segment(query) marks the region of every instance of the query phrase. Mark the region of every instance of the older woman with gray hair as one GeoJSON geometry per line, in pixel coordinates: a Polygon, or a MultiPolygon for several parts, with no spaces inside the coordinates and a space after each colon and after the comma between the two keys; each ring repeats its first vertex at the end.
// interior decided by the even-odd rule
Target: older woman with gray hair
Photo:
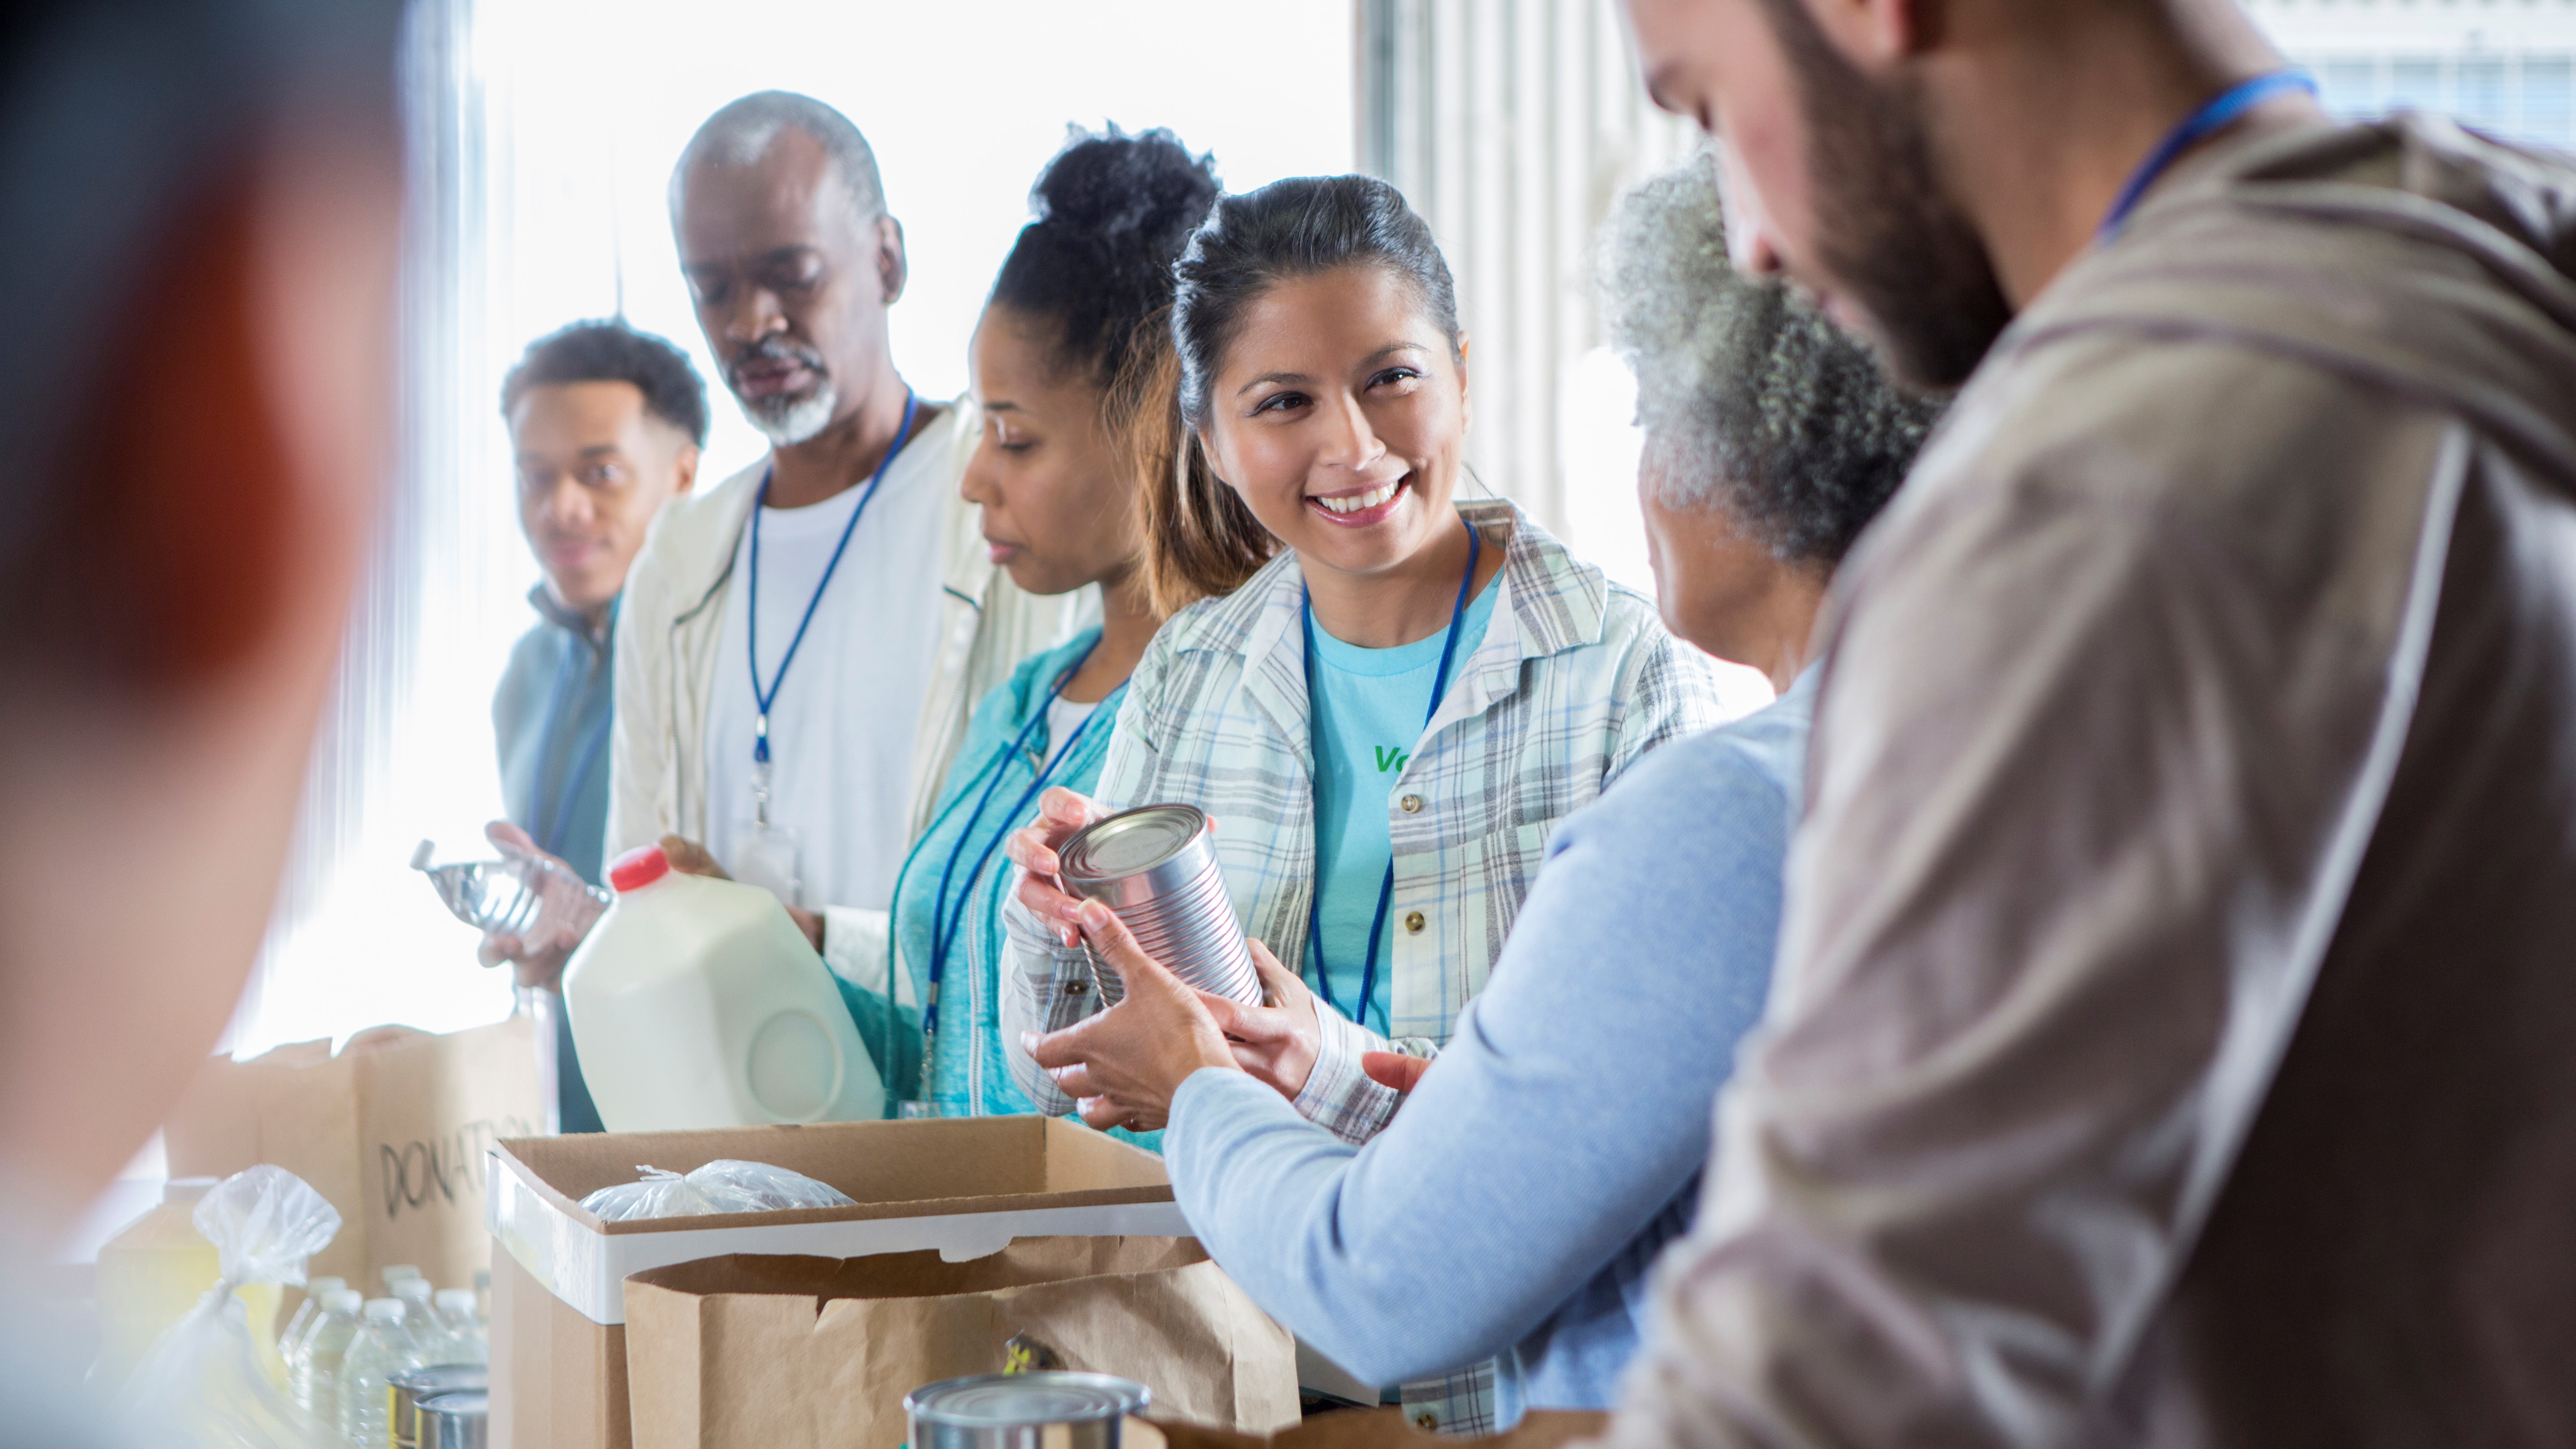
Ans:
{"type": "Polygon", "coordinates": [[[1181,1207],[1214,1257],[1271,1314],[1365,1383],[1412,1381],[1497,1356],[1503,1421],[1530,1407],[1602,1408],[1637,1345],[1648,1264],[1690,1224],[1711,1143],[1712,1104],[1768,994],[1787,848],[1809,719],[1808,637],[1833,565],[1901,480],[1936,411],[1890,390],[1865,352],[1786,291],[1729,270],[1710,170],[1703,162],[1639,188],[1618,208],[1603,266],[1613,338],[1638,372],[1646,445],[1641,487],[1666,622],[1699,647],[1767,670],[1785,692],[1759,714],[1658,750],[1562,827],[1486,986],[1434,1063],[1372,1058],[1371,1074],[1411,1092],[1389,1128],[1358,1149],[1304,1118],[1278,1093],[1229,1066],[1214,1020],[1198,998],[1113,931],[1106,954],[1125,976],[1126,1000],[1095,1025],[1134,1036],[1135,1092],[1172,1103],[1164,1147],[1181,1207]]]}

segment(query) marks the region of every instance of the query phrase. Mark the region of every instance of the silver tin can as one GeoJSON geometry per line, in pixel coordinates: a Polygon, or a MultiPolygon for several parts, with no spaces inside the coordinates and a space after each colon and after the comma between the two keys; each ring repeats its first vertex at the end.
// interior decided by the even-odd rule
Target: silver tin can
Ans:
{"type": "Polygon", "coordinates": [[[457,1364],[417,1368],[393,1375],[388,1379],[390,1443],[393,1449],[421,1449],[420,1404],[424,1400],[451,1392],[488,1389],[489,1368],[478,1364],[457,1364]]]}
{"type": "Polygon", "coordinates": [[[424,1399],[420,1406],[420,1449],[487,1449],[488,1427],[488,1392],[478,1389],[455,1391],[424,1399]]]}
{"type": "MultiPolygon", "coordinates": [[[[1068,840],[1059,852],[1061,882],[1068,894],[1103,902],[1127,925],[1143,950],[1188,986],[1251,1006],[1262,1002],[1262,987],[1224,884],[1206,814],[1186,804],[1155,804],[1125,810],[1096,821],[1068,840]]],[[[1114,1004],[1123,994],[1113,971],[1099,971],[1104,1000],[1114,1004]]]]}
{"type": "Polygon", "coordinates": [[[988,1374],[940,1381],[912,1391],[904,1400],[909,1424],[909,1449],[1118,1449],[1121,1418],[1149,1407],[1152,1393],[1142,1384],[1104,1374],[1046,1371],[1014,1375],[988,1374]]]}

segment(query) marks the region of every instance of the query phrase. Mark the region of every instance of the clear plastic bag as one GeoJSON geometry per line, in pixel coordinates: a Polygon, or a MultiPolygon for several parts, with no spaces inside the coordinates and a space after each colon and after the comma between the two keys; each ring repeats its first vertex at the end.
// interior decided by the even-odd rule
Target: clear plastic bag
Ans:
{"type": "Polygon", "coordinates": [[[749,1161],[718,1159],[684,1175],[649,1166],[638,1166],[642,1181],[599,1189],[582,1199],[581,1206],[606,1222],[728,1213],[853,1206],[855,1201],[828,1185],[784,1168],[749,1161]]]}
{"type": "Polygon", "coordinates": [[[327,1432],[272,1383],[259,1367],[244,1307],[233,1291],[246,1283],[304,1284],[306,1261],[335,1237],[342,1223],[338,1212],[308,1184],[278,1166],[260,1165],[227,1179],[200,1200],[191,1218],[196,1228],[218,1251],[220,1276],[187,1315],[156,1338],[117,1398],[117,1414],[137,1441],[199,1449],[322,1449],[333,1442],[327,1432]]]}

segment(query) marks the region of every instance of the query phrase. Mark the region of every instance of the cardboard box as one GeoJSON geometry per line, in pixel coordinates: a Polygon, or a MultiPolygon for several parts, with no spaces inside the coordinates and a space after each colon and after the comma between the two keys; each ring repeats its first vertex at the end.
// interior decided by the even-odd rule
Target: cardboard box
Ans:
{"type": "Polygon", "coordinates": [[[378,1270],[392,1263],[414,1264],[439,1287],[467,1286],[490,1262],[485,1175],[493,1142],[543,1130],[544,1112],[532,1032],[523,1017],[444,1036],[393,1028],[333,1056],[328,1040],[287,1045],[245,1062],[218,1056],[207,1065],[164,1127],[172,1176],[226,1176],[264,1162],[282,1166],[318,1190],[343,1216],[340,1233],[309,1265],[310,1274],[342,1276],[374,1297],[383,1292],[378,1270]]]}
{"type": "Polygon", "coordinates": [[[1015,1346],[1042,1366],[1111,1374],[1148,1384],[1159,1416],[1265,1433],[1298,1422],[1299,1405],[1294,1344],[1210,1259],[1194,1238],[1062,1237],[1017,1240],[1001,1253],[957,1264],[929,1251],[848,1259],[734,1256],[641,1273],[627,1280],[630,1397],[636,1449],[898,1449],[909,1437],[903,1397],[925,1383],[1009,1369],[1015,1346]]]}
{"type": "Polygon", "coordinates": [[[494,1239],[493,1434],[500,1449],[630,1449],[624,1289],[630,1275],[736,1253],[838,1258],[930,1250],[960,1262],[998,1252],[1017,1236],[1187,1236],[1159,1158],[1075,1123],[1029,1116],[831,1124],[652,1134],[604,1134],[505,1141],[495,1151],[489,1202],[494,1239]],[[579,1207],[579,1199],[603,1186],[633,1181],[641,1165],[685,1172],[722,1157],[774,1164],[826,1182],[858,1201],[856,1207],[605,1223],[579,1207]]]}

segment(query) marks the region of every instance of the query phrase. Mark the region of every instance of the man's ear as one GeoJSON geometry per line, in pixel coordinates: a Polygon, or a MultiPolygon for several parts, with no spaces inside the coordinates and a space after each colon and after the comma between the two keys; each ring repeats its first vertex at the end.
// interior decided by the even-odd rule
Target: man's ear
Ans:
{"type": "Polygon", "coordinates": [[[879,253],[879,270],[883,291],[884,305],[891,306],[901,298],[908,281],[908,262],[901,223],[889,214],[878,216],[875,226],[879,253]]]}
{"type": "Polygon", "coordinates": [[[682,444],[675,458],[675,484],[672,496],[686,495],[692,490],[702,457],[701,447],[691,441],[682,444]]]}
{"type": "Polygon", "coordinates": [[[1952,0],[1802,0],[1822,33],[1855,69],[1876,76],[1937,46],[1949,21],[1948,8],[1952,0]]]}

